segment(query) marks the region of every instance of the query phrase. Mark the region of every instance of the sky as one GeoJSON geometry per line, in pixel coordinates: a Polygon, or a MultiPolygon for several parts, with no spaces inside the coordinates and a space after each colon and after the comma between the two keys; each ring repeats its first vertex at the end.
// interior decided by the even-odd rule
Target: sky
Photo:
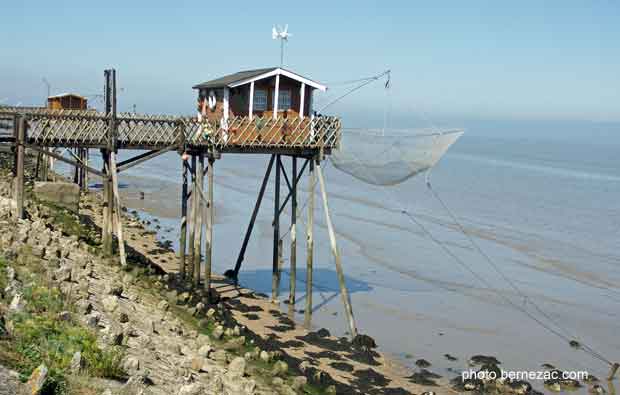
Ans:
{"type": "Polygon", "coordinates": [[[89,96],[102,93],[104,68],[117,69],[120,111],[130,111],[135,104],[137,112],[187,114],[194,112],[195,93],[191,88],[194,84],[240,70],[279,65],[279,43],[271,39],[272,24],[288,24],[291,37],[285,52],[285,66],[331,87],[322,100],[346,91],[339,82],[374,75],[390,68],[392,87],[387,92],[379,82],[354,93],[328,110],[349,118],[352,123],[381,122],[387,114],[402,126],[416,121],[465,123],[480,120],[587,122],[620,123],[620,1],[380,1],[245,2],[147,1],[32,1],[4,2],[0,7],[0,104],[40,105],[48,93],[43,78],[50,82],[52,94],[71,91],[89,96]]]}

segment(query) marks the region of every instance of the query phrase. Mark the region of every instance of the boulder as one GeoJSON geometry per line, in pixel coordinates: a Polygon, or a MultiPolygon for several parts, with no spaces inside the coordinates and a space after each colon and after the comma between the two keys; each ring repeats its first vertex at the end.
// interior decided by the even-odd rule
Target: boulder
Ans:
{"type": "Polygon", "coordinates": [[[227,374],[233,377],[243,377],[245,373],[246,363],[245,359],[242,357],[235,357],[230,363],[228,367],[228,372],[227,374]]]}
{"type": "Polygon", "coordinates": [[[85,366],[85,361],[83,360],[81,352],[77,351],[79,352],[75,352],[71,360],[70,365],[70,369],[73,374],[79,374],[85,366]]]}
{"type": "Polygon", "coordinates": [[[51,203],[57,206],[64,208],[78,214],[80,192],[79,187],[77,184],[65,182],[35,182],[34,189],[33,191],[36,198],[41,201],[51,203]]]}
{"type": "Polygon", "coordinates": [[[118,301],[118,297],[114,295],[109,295],[103,299],[102,302],[103,306],[106,311],[111,313],[115,311],[118,307],[119,303],[118,301]]]}
{"type": "Polygon", "coordinates": [[[41,394],[48,375],[48,368],[43,364],[42,364],[34,370],[31,375],[27,383],[30,390],[30,394],[37,395],[41,394]]]}

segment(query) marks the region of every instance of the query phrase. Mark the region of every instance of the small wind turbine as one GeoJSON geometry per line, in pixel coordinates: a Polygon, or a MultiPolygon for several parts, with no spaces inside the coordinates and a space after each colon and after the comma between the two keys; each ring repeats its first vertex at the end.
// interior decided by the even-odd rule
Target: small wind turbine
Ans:
{"type": "Polygon", "coordinates": [[[280,66],[283,66],[284,54],[284,46],[286,41],[287,43],[288,39],[288,38],[292,36],[292,34],[288,32],[288,24],[286,24],[283,30],[279,25],[276,29],[275,24],[272,29],[272,38],[273,40],[280,39],[281,59],[280,66]]]}

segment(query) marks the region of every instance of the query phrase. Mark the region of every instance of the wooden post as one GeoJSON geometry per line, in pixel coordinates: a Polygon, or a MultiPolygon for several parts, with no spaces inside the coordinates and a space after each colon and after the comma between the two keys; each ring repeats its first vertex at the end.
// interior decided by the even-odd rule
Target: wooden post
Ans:
{"type": "Polygon", "coordinates": [[[195,287],[198,288],[200,284],[201,258],[203,227],[203,210],[205,203],[202,198],[203,194],[204,178],[204,153],[200,152],[198,156],[198,166],[195,170],[196,176],[196,209],[194,213],[195,217],[194,232],[195,230],[194,239],[194,249],[193,278],[195,287]]]}
{"type": "Polygon", "coordinates": [[[313,303],[312,304],[313,286],[313,246],[314,242],[313,237],[314,208],[315,202],[316,173],[314,171],[314,165],[315,159],[312,157],[309,170],[310,184],[308,202],[308,208],[306,230],[307,252],[306,267],[306,305],[304,315],[305,317],[304,324],[306,328],[310,328],[311,322],[313,303]]]}
{"type": "Polygon", "coordinates": [[[19,116],[17,126],[16,162],[16,172],[14,182],[14,196],[16,203],[14,215],[16,219],[24,219],[24,156],[25,150],[24,145],[26,138],[26,122],[23,116],[19,116]]]}
{"type": "Polygon", "coordinates": [[[280,197],[280,162],[281,160],[280,155],[276,155],[276,164],[275,185],[274,208],[273,251],[272,274],[272,301],[276,301],[278,296],[279,288],[279,238],[279,219],[280,197]]]}
{"type": "MultiPolygon", "coordinates": [[[[89,172],[86,168],[83,171],[83,190],[87,192],[88,192],[89,188],[89,172]]],[[[84,163],[87,167],[89,164],[89,149],[85,147],[84,152],[84,163]]]]}
{"type": "Polygon", "coordinates": [[[180,232],[179,255],[180,263],[179,272],[182,280],[186,278],[186,248],[187,240],[186,242],[187,234],[187,211],[188,189],[188,170],[186,160],[182,159],[182,181],[181,208],[181,227],[180,232]]]}
{"type": "Polygon", "coordinates": [[[235,281],[238,277],[238,274],[242,264],[247,246],[254,226],[255,222],[269,179],[270,175],[275,159],[275,154],[272,154],[260,188],[259,192],[254,208],[251,218],[250,222],[246,231],[241,249],[237,259],[236,264],[234,270],[234,275],[235,281]]]}
{"type": "Polygon", "coordinates": [[[104,254],[111,256],[113,253],[113,242],[112,231],[114,224],[114,218],[113,205],[114,197],[111,167],[111,152],[106,151],[104,157],[106,173],[105,171],[106,177],[103,181],[104,185],[104,194],[105,204],[104,209],[103,244],[104,254]]]}
{"type": "Polygon", "coordinates": [[[194,271],[194,249],[195,227],[195,217],[196,203],[199,198],[196,186],[196,156],[192,153],[191,162],[191,167],[192,175],[191,173],[192,189],[190,199],[189,229],[189,242],[188,251],[189,255],[188,259],[187,274],[188,280],[192,279],[194,271]]]}
{"type": "Polygon", "coordinates": [[[126,258],[122,225],[122,219],[120,198],[118,186],[118,179],[116,165],[115,153],[111,151],[110,156],[110,170],[112,181],[113,201],[113,205],[112,207],[115,212],[116,216],[116,232],[118,243],[120,261],[122,266],[127,266],[126,258]]]}
{"type": "Polygon", "coordinates": [[[322,171],[319,163],[316,163],[315,167],[319,182],[325,216],[332,252],[334,256],[336,265],[338,279],[341,291],[342,298],[348,322],[351,335],[353,337],[357,336],[357,331],[354,319],[350,298],[346,284],[341,261],[341,257],[338,249],[334,230],[329,211],[326,189],[322,171]]]}
{"type": "Polygon", "coordinates": [[[608,382],[609,381],[613,380],[615,375],[620,367],[620,364],[618,363],[614,363],[611,368],[607,378],[608,382]]]}
{"type": "Polygon", "coordinates": [[[292,180],[291,203],[291,223],[290,236],[291,240],[290,251],[290,280],[289,303],[292,307],[295,303],[296,297],[296,254],[297,247],[296,234],[297,202],[297,159],[294,155],[292,158],[292,180]]]}
{"type": "Polygon", "coordinates": [[[107,251],[108,237],[108,218],[109,220],[108,211],[109,209],[107,200],[109,183],[108,185],[107,178],[109,175],[107,163],[107,154],[105,150],[101,150],[101,155],[102,153],[103,171],[106,176],[102,180],[102,190],[103,206],[101,234],[101,241],[103,248],[104,252],[107,251]]]}
{"type": "Polygon", "coordinates": [[[208,161],[207,175],[208,179],[208,195],[206,205],[207,203],[206,234],[205,257],[205,274],[204,289],[207,291],[207,295],[210,295],[209,292],[211,285],[212,257],[213,259],[213,238],[214,216],[215,205],[214,204],[214,167],[215,159],[211,156],[209,156],[208,161]]]}

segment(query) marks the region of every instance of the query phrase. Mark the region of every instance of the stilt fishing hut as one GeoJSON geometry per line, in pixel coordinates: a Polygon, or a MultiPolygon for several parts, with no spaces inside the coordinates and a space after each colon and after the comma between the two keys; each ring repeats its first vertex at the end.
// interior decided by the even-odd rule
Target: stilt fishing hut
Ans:
{"type": "MultiPolygon", "coordinates": [[[[305,311],[308,322],[312,311],[313,233],[314,197],[318,179],[331,248],[335,262],[350,333],[355,337],[357,333],[334,231],[328,209],[327,195],[320,162],[340,144],[341,124],[337,117],[313,114],[313,97],[316,92],[328,89],[323,85],[279,66],[240,72],[193,86],[198,92],[198,116],[182,117],[116,112],[116,70],[105,70],[105,112],[87,110],[7,108],[0,108],[0,114],[14,119],[15,131],[12,140],[16,148],[15,196],[18,203],[14,216],[23,218],[23,151],[28,148],[102,178],[104,204],[102,226],[102,244],[105,253],[112,254],[115,234],[121,263],[126,264],[118,182],[120,173],[170,151],[176,151],[181,155],[182,175],[179,275],[186,283],[210,296],[214,222],[214,163],[229,153],[270,155],[267,166],[235,266],[226,275],[236,282],[270,176],[274,173],[272,292],[274,301],[278,296],[281,269],[283,236],[280,232],[280,219],[290,202],[290,227],[285,233],[290,235],[290,304],[295,304],[297,252],[298,185],[305,170],[310,174],[306,235],[307,293],[305,311]],[[71,150],[97,149],[101,151],[103,167],[100,171],[89,166],[87,158],[76,155],[68,158],[62,154],[71,150]],[[141,150],[145,152],[119,162],[117,158],[118,150],[141,150]],[[286,157],[290,158],[290,171],[285,168],[286,157]],[[209,189],[203,191],[205,175],[209,189]],[[281,181],[285,188],[286,195],[281,194],[281,181]],[[67,148],[58,153],[54,148],[67,148]]],[[[81,107],[85,107],[86,101],[79,101],[81,107]]]]}
{"type": "Polygon", "coordinates": [[[47,107],[50,109],[65,109],[82,110],[86,110],[88,102],[86,98],[77,94],[73,93],[65,93],[57,95],[47,97],[47,107]]]}

